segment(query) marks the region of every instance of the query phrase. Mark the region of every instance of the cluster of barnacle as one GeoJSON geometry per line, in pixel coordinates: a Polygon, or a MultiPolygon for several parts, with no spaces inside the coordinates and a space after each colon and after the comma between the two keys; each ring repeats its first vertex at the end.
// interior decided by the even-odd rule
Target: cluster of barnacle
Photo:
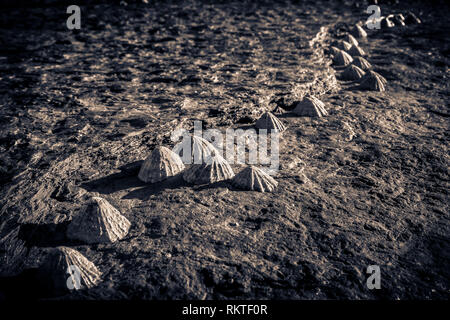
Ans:
{"type": "MultiPolygon", "coordinates": [[[[367,54],[360,46],[357,38],[363,39],[367,37],[367,33],[363,28],[361,24],[357,24],[350,33],[347,33],[344,38],[336,42],[331,46],[330,51],[333,57],[333,64],[337,67],[346,67],[341,74],[341,79],[348,81],[359,81],[359,88],[362,89],[377,91],[384,91],[388,81],[378,73],[372,70],[372,65],[364,58],[367,54]]],[[[404,27],[407,24],[417,24],[421,23],[420,19],[411,12],[407,13],[406,18],[401,14],[392,14],[386,17],[382,17],[376,22],[380,24],[380,28],[384,30],[396,26],[404,27]]]]}

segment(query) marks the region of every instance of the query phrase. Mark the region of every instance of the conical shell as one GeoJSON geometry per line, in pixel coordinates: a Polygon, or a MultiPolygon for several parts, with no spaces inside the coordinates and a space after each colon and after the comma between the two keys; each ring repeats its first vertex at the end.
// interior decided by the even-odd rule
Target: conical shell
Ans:
{"type": "Polygon", "coordinates": [[[234,173],[231,167],[228,163],[224,158],[217,154],[210,157],[209,160],[204,163],[200,164],[194,164],[188,169],[183,173],[183,178],[186,182],[194,184],[207,184],[230,179],[234,177],[234,173]]]}
{"type": "Polygon", "coordinates": [[[38,277],[43,286],[55,293],[61,293],[73,290],[88,289],[96,286],[101,278],[101,273],[92,262],[91,262],[79,252],[71,248],[65,247],[56,247],[49,253],[43,263],[38,270],[38,277]]]}
{"type": "Polygon", "coordinates": [[[342,40],[340,40],[337,47],[342,50],[346,51],[350,49],[352,45],[352,44],[346,41],[342,40]]]}
{"type": "Polygon", "coordinates": [[[297,105],[293,112],[298,115],[301,116],[320,117],[325,116],[329,113],[325,110],[325,104],[314,96],[309,96],[311,97],[304,97],[297,105]]]}
{"type": "Polygon", "coordinates": [[[347,80],[357,80],[361,79],[364,75],[365,73],[363,70],[356,66],[352,64],[347,67],[342,74],[342,79],[347,80]]]}
{"type": "Polygon", "coordinates": [[[371,68],[372,66],[365,58],[357,56],[358,57],[355,57],[353,62],[352,64],[362,69],[363,70],[367,70],[371,68]]]}
{"type": "Polygon", "coordinates": [[[256,191],[265,192],[270,192],[274,191],[278,184],[278,182],[268,174],[261,169],[253,166],[249,166],[244,169],[236,175],[233,179],[233,184],[240,189],[256,191]]]}
{"type": "Polygon", "coordinates": [[[285,113],[284,109],[281,107],[277,105],[272,111],[273,114],[276,115],[281,115],[285,113]]]}
{"type": "Polygon", "coordinates": [[[363,49],[358,46],[356,46],[352,45],[352,46],[348,52],[352,57],[361,56],[365,56],[366,54],[363,49]]]}
{"type": "Polygon", "coordinates": [[[395,24],[397,26],[401,26],[401,27],[405,26],[404,17],[403,19],[398,15],[394,15],[394,18],[393,16],[392,20],[395,24]]]}
{"type": "Polygon", "coordinates": [[[190,150],[184,150],[182,144],[178,144],[172,151],[181,157],[184,163],[189,163],[200,164],[204,162],[211,157],[211,155],[218,153],[217,149],[209,142],[203,138],[193,134],[190,138],[190,150]],[[182,154],[186,151],[186,152],[190,154],[182,154]]]}
{"type": "Polygon", "coordinates": [[[340,52],[335,55],[333,59],[333,63],[338,66],[346,66],[352,63],[353,59],[348,53],[342,50],[340,52]]]}
{"type": "Polygon", "coordinates": [[[256,128],[260,129],[275,130],[279,132],[286,130],[286,128],[284,124],[275,116],[271,113],[270,112],[266,112],[259,118],[255,124],[256,128]]]}
{"type": "Polygon", "coordinates": [[[92,197],[88,203],[84,205],[78,215],[73,218],[67,229],[67,237],[71,239],[78,240],[91,244],[94,243],[111,243],[124,238],[127,234],[131,225],[127,218],[126,218],[105,199],[98,197],[92,197]]]}
{"type": "Polygon", "coordinates": [[[360,87],[364,89],[379,91],[385,91],[385,85],[387,84],[387,80],[379,74],[373,71],[368,71],[365,76],[361,79],[361,82],[360,87]]]}
{"type": "Polygon", "coordinates": [[[355,25],[354,29],[352,31],[353,36],[357,38],[366,38],[367,36],[367,34],[365,30],[359,25],[355,25]]]}
{"type": "Polygon", "coordinates": [[[385,17],[383,17],[380,22],[380,26],[382,29],[386,29],[394,27],[395,25],[389,18],[385,17]]]}
{"type": "Polygon", "coordinates": [[[358,46],[359,44],[357,40],[350,34],[346,34],[346,35],[343,40],[351,44],[352,45],[358,46]]]}
{"type": "Polygon", "coordinates": [[[330,51],[331,55],[335,56],[336,54],[340,52],[341,49],[338,48],[334,46],[331,46],[330,51]]]}
{"type": "Polygon", "coordinates": [[[406,15],[405,19],[405,23],[409,25],[410,24],[420,24],[421,22],[421,21],[414,13],[410,12],[409,11],[406,15]]]}
{"type": "Polygon", "coordinates": [[[138,177],[141,181],[148,183],[148,182],[153,183],[165,180],[169,177],[174,176],[183,171],[185,167],[181,159],[178,155],[167,148],[162,146],[157,146],[152,152],[145,160],[141,167],[139,172],[138,177]]]}

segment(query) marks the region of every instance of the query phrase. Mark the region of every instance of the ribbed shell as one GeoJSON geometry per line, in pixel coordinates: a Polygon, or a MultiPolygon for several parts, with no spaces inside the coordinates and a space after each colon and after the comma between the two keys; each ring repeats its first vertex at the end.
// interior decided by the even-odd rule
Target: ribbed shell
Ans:
{"type": "Polygon", "coordinates": [[[387,84],[387,80],[379,74],[373,71],[370,71],[366,73],[366,74],[361,80],[360,88],[377,91],[385,91],[385,85],[387,84]]]}
{"type": "Polygon", "coordinates": [[[342,50],[334,56],[333,61],[335,65],[340,66],[346,66],[352,63],[353,59],[348,53],[342,50]]]}
{"type": "Polygon", "coordinates": [[[101,278],[101,273],[93,263],[91,262],[79,252],[71,248],[65,247],[56,247],[49,253],[38,271],[39,279],[47,288],[51,288],[54,293],[68,292],[69,290],[88,289],[96,286],[101,278]],[[80,279],[79,283],[70,282],[71,274],[76,276],[76,271],[79,271],[80,279]],[[68,284],[71,283],[73,284],[69,289],[68,284]]]}
{"type": "Polygon", "coordinates": [[[270,112],[266,112],[257,120],[255,124],[256,128],[260,129],[275,130],[279,132],[286,130],[286,128],[284,124],[275,116],[271,113],[270,112]]]}
{"type": "Polygon", "coordinates": [[[268,174],[261,169],[253,166],[249,166],[244,169],[235,176],[233,180],[233,185],[241,189],[255,191],[266,192],[270,192],[274,191],[278,184],[278,182],[268,174]]]}
{"type": "Polygon", "coordinates": [[[391,28],[395,26],[395,25],[389,18],[385,17],[383,17],[380,22],[380,25],[382,29],[391,28]]]}
{"type": "Polygon", "coordinates": [[[347,67],[342,74],[342,79],[347,80],[356,80],[360,79],[364,76],[365,72],[363,70],[356,66],[352,64],[347,67]]]}
{"type": "Polygon", "coordinates": [[[349,50],[351,48],[352,44],[346,41],[342,40],[341,39],[338,43],[338,48],[345,51],[349,50]]]}
{"type": "Polygon", "coordinates": [[[334,46],[331,46],[330,51],[333,56],[340,52],[341,49],[338,48],[334,46]]]}
{"type": "Polygon", "coordinates": [[[353,36],[359,38],[365,38],[367,37],[367,33],[366,32],[360,25],[356,25],[352,31],[353,36]]]}
{"type": "Polygon", "coordinates": [[[405,26],[404,17],[403,20],[400,16],[396,15],[392,18],[392,21],[396,24],[394,25],[401,26],[405,26]]]}
{"type": "Polygon", "coordinates": [[[314,96],[309,96],[311,97],[304,97],[297,105],[293,112],[298,115],[301,116],[320,117],[325,116],[329,113],[325,110],[325,104],[314,96]]]}
{"type": "Polygon", "coordinates": [[[68,227],[67,232],[68,238],[82,241],[89,244],[96,243],[111,243],[124,238],[127,234],[131,225],[127,218],[126,218],[105,199],[98,197],[92,197],[88,203],[82,207],[78,215],[74,217],[68,227]]]}
{"type": "Polygon", "coordinates": [[[353,65],[354,65],[362,69],[363,70],[367,70],[371,68],[373,66],[364,58],[359,56],[354,58],[353,65]]]}
{"type": "Polygon", "coordinates": [[[194,184],[199,184],[214,183],[219,181],[226,180],[230,179],[234,177],[234,173],[231,167],[225,159],[219,155],[215,155],[210,157],[207,163],[198,164],[194,164],[188,169],[183,173],[183,178],[186,182],[194,184]]]}
{"type": "Polygon", "coordinates": [[[414,13],[410,12],[409,11],[406,15],[405,19],[405,23],[408,24],[420,24],[421,22],[421,21],[414,13]]]}
{"type": "Polygon", "coordinates": [[[169,177],[174,176],[183,171],[185,167],[181,159],[178,155],[167,148],[162,146],[157,146],[152,152],[145,160],[141,167],[139,172],[138,177],[141,181],[148,183],[148,182],[153,183],[161,181],[166,179],[169,177]]]}
{"type": "Polygon", "coordinates": [[[363,49],[358,46],[356,46],[352,45],[352,46],[348,52],[352,57],[361,56],[365,56],[366,54],[363,49]]]}
{"type": "Polygon", "coordinates": [[[347,34],[344,38],[343,40],[351,44],[352,45],[358,46],[359,44],[357,40],[350,34],[347,34]]]}

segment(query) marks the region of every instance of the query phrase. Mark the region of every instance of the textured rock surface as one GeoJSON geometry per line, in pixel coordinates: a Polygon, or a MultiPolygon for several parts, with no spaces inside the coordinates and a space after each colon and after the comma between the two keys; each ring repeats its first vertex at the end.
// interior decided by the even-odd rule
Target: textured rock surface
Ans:
{"type": "Polygon", "coordinates": [[[236,175],[233,179],[233,184],[239,188],[246,190],[265,192],[271,192],[275,190],[278,184],[278,182],[272,177],[263,170],[259,168],[253,166],[249,166],[244,169],[236,175]]]}
{"type": "Polygon", "coordinates": [[[82,241],[86,243],[112,243],[125,237],[129,231],[130,223],[124,216],[105,199],[98,197],[92,197],[82,208],[78,214],[73,218],[68,227],[67,232],[68,238],[82,241]]]}
{"type": "Polygon", "coordinates": [[[182,171],[183,171],[185,167],[180,157],[169,149],[163,146],[157,146],[152,152],[145,160],[140,169],[138,176],[141,181],[148,183],[148,182],[153,183],[161,181],[176,175],[182,171]]]}
{"type": "MultiPolygon", "coordinates": [[[[424,23],[386,31],[368,30],[368,42],[363,44],[374,66],[389,82],[390,91],[383,92],[354,90],[354,84],[336,81],[328,56],[322,52],[334,39],[320,29],[326,25],[332,35],[338,20],[352,26],[359,20],[367,21],[366,7],[353,7],[354,1],[219,2],[209,3],[148,1],[149,5],[129,3],[125,8],[109,0],[98,6],[92,1],[82,9],[82,30],[70,32],[65,26],[67,5],[57,6],[54,0],[51,6],[0,10],[0,78],[0,243],[0,267],[3,277],[40,265],[49,244],[24,239],[24,225],[36,227],[35,234],[45,225],[64,226],[80,208],[82,192],[97,193],[125,214],[132,224],[129,235],[120,242],[74,247],[105,273],[97,287],[72,293],[60,299],[377,299],[387,300],[448,299],[450,277],[448,263],[450,249],[449,200],[448,73],[449,27],[448,10],[432,7],[432,3],[408,3],[408,9],[420,13],[424,23]],[[288,130],[280,137],[280,165],[276,193],[243,192],[218,185],[187,186],[182,179],[170,179],[154,184],[143,184],[137,177],[142,162],[157,145],[171,145],[170,133],[176,128],[192,129],[192,120],[203,119],[205,127],[224,130],[253,124],[262,113],[275,107],[275,103],[264,104],[266,98],[283,98],[285,107],[311,93],[325,101],[330,116],[321,119],[283,115],[288,130]],[[367,290],[367,265],[381,265],[382,290],[367,290]],[[345,141],[352,133],[341,125],[346,121],[355,133],[352,141],[345,141]],[[193,101],[177,107],[187,96],[193,101]]],[[[406,12],[402,1],[391,10],[391,1],[382,1],[381,12],[406,12]]],[[[17,299],[32,288],[27,281],[17,299]]],[[[52,246],[69,245],[57,237],[52,246]]],[[[48,233],[37,238],[48,239],[48,233]]]]}
{"type": "Polygon", "coordinates": [[[286,128],[282,121],[280,120],[270,112],[266,112],[259,118],[255,124],[255,127],[259,129],[275,130],[279,132],[282,132],[286,130],[286,128]]]}

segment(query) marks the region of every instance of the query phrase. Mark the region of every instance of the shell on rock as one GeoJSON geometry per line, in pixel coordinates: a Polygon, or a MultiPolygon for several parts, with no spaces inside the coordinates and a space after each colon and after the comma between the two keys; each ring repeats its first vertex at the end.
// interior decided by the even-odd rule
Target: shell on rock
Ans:
{"type": "Polygon", "coordinates": [[[340,40],[337,45],[338,48],[345,51],[349,50],[351,48],[352,44],[344,40],[340,40]]]}
{"type": "Polygon", "coordinates": [[[233,179],[232,184],[241,189],[254,191],[267,192],[273,192],[279,183],[272,177],[263,170],[259,168],[253,166],[249,166],[244,169],[236,175],[233,179]]]}
{"type": "Polygon", "coordinates": [[[319,117],[326,116],[328,113],[325,108],[325,104],[314,96],[308,96],[310,97],[305,97],[301,100],[303,101],[298,102],[296,107],[293,111],[296,115],[302,116],[319,117]]]}
{"type": "Polygon", "coordinates": [[[383,17],[380,22],[380,27],[383,29],[391,28],[395,26],[395,25],[391,20],[391,19],[387,17],[383,17]]]}
{"type": "Polygon", "coordinates": [[[281,132],[287,129],[286,128],[284,124],[275,116],[271,113],[270,112],[266,112],[257,120],[255,124],[256,128],[261,129],[274,130],[280,132],[281,132]]]}
{"type": "Polygon", "coordinates": [[[421,22],[421,20],[413,13],[409,11],[406,15],[404,22],[407,24],[420,24],[421,22]]]}
{"type": "MultiPolygon", "coordinates": [[[[394,15],[392,19],[395,24],[395,25],[400,26],[405,26],[404,17],[403,19],[398,15],[394,15]]],[[[401,13],[400,15],[402,16],[401,13]]]]}
{"type": "Polygon", "coordinates": [[[359,25],[355,25],[355,26],[352,31],[353,36],[359,38],[366,38],[367,36],[367,32],[359,25]]]}
{"type": "Polygon", "coordinates": [[[352,46],[348,52],[352,57],[361,56],[365,56],[366,54],[364,50],[358,46],[356,46],[352,45],[352,46]]]}
{"type": "Polygon", "coordinates": [[[358,80],[362,78],[365,74],[365,72],[360,68],[352,64],[347,67],[342,74],[342,79],[347,80],[358,80]]]}
{"type": "Polygon", "coordinates": [[[371,68],[372,66],[365,58],[358,56],[356,57],[355,57],[353,62],[352,64],[362,69],[363,70],[367,70],[371,68]]]}
{"type": "Polygon", "coordinates": [[[330,49],[331,56],[332,54],[333,56],[340,52],[341,49],[340,49],[335,46],[331,46],[330,49]]]}
{"type": "Polygon", "coordinates": [[[169,149],[163,146],[157,146],[152,152],[145,160],[141,167],[139,172],[138,177],[141,181],[148,183],[148,182],[153,183],[157,182],[162,181],[183,171],[185,167],[179,155],[173,152],[169,149]]]}
{"type": "Polygon", "coordinates": [[[186,182],[194,184],[201,184],[214,183],[219,181],[226,180],[230,179],[234,177],[234,172],[229,164],[221,155],[215,154],[210,157],[205,163],[199,164],[194,164],[185,171],[183,175],[183,178],[186,182]]]}
{"type": "Polygon", "coordinates": [[[112,243],[125,237],[127,234],[131,225],[127,218],[126,218],[106,200],[100,197],[92,197],[87,204],[83,206],[78,215],[74,217],[68,226],[67,231],[67,237],[71,239],[78,240],[91,244],[94,243],[112,243]]]}
{"type": "Polygon", "coordinates": [[[207,159],[211,157],[211,155],[218,153],[218,151],[210,142],[205,139],[201,137],[196,135],[190,136],[190,141],[189,150],[185,150],[183,145],[179,143],[172,151],[181,157],[184,163],[190,163],[199,164],[203,163],[207,159]],[[187,155],[183,154],[185,151],[190,152],[187,155]]]}
{"type": "Polygon", "coordinates": [[[350,34],[346,34],[346,35],[343,40],[351,44],[352,45],[358,46],[359,44],[355,37],[350,34]]]}
{"type": "Polygon", "coordinates": [[[368,71],[365,76],[361,79],[360,87],[364,89],[379,91],[385,91],[385,86],[387,83],[387,81],[384,77],[377,73],[373,71],[368,71]]]}
{"type": "Polygon", "coordinates": [[[348,53],[342,50],[340,52],[335,55],[333,59],[333,63],[338,66],[346,66],[352,63],[353,59],[348,53]]]}
{"type": "Polygon", "coordinates": [[[79,252],[71,248],[62,246],[54,248],[51,250],[38,270],[39,281],[48,289],[52,290],[53,293],[61,293],[73,290],[88,289],[96,286],[100,280],[102,275],[95,265],[79,252]]]}

